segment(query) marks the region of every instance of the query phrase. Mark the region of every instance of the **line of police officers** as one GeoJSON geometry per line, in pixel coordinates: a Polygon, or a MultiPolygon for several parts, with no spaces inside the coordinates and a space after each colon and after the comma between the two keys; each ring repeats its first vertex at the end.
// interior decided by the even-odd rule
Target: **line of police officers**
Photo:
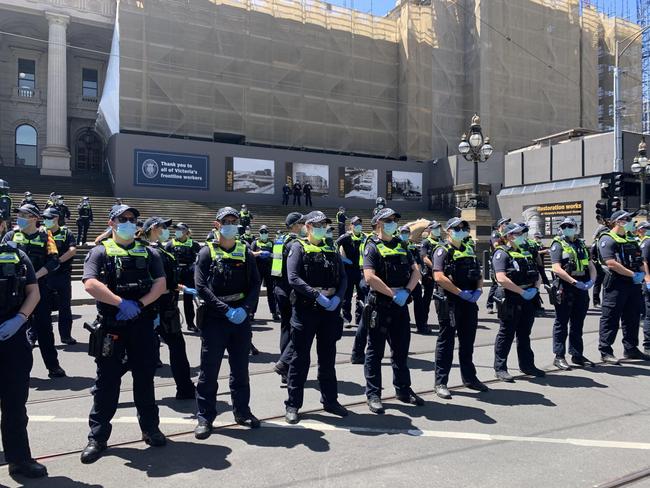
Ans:
{"type": "MultiPolygon", "coordinates": [[[[190,239],[187,225],[178,223],[170,242],[171,221],[157,216],[145,220],[138,238],[138,210],[126,205],[115,205],[109,215],[110,236],[87,255],[83,278],[86,291],[97,300],[98,320],[85,326],[91,331],[90,350],[97,364],[88,443],[81,456],[82,463],[96,462],[106,448],[119,399],[121,376],[132,371],[135,403],[143,439],[149,446],[164,446],[154,391],[157,334],[170,348],[170,361],[179,399],[196,398],[198,411],[195,437],[203,440],[211,434],[216,412],[217,379],[224,354],[228,352],[232,404],[236,423],[253,428],[261,425],[250,409],[249,362],[252,317],[256,309],[262,279],[273,286],[273,296],[281,322],[280,359],[275,367],[287,383],[286,422],[298,423],[314,340],[316,344],[321,400],[324,410],[343,417],[349,412],[338,402],[335,358],[345,319],[351,323],[352,289],[357,288],[357,334],[352,361],[363,360],[368,407],[373,413],[383,414],[381,364],[387,342],[392,352],[393,383],[398,401],[419,406],[425,403],[412,389],[407,359],[410,343],[410,319],[407,306],[425,278],[435,299],[439,325],[435,356],[435,393],[442,398],[452,398],[447,385],[457,335],[460,370],[464,386],[483,393],[489,389],[478,379],[472,358],[478,319],[477,303],[483,291],[482,273],[466,221],[452,217],[444,227],[448,239],[440,240],[440,224],[432,222],[419,252],[410,239],[411,229],[399,226],[399,213],[378,203],[371,221],[373,233],[363,234],[359,217],[350,219],[350,231],[334,242],[328,235],[329,220],[321,211],[286,216],[287,231],[269,246],[268,229],[261,228],[260,238],[251,245],[240,237],[242,212],[226,206],[217,212],[213,238],[201,249],[190,239]],[[198,385],[192,384],[178,308],[179,295],[199,298],[198,321],[202,345],[198,385]]],[[[5,455],[12,473],[34,477],[46,475],[45,467],[32,460],[27,440],[25,405],[32,362],[26,326],[35,335],[51,377],[66,375],[57,362],[51,323],[52,295],[66,293],[56,276],[70,274],[65,265],[74,254],[74,237],[60,224],[58,212],[50,207],[42,214],[29,203],[18,208],[17,230],[7,232],[0,247],[0,291],[5,299],[0,306],[2,433],[5,455]],[[36,227],[41,218],[46,228],[36,227]]],[[[642,286],[650,292],[648,222],[635,227],[630,214],[621,210],[611,216],[612,229],[601,234],[597,247],[605,273],[599,348],[604,363],[619,364],[611,349],[621,320],[625,359],[650,359],[637,348],[642,286]]],[[[502,221],[492,260],[493,277],[499,285],[494,295],[500,323],[495,343],[495,376],[502,381],[514,381],[507,368],[507,357],[516,336],[519,369],[526,375],[543,376],[544,372],[535,366],[530,340],[541,280],[534,240],[528,240],[526,224],[502,221]]],[[[588,292],[598,275],[583,240],[576,238],[578,224],[570,218],[564,220],[550,250],[554,280],[547,288],[556,312],[553,334],[554,365],[563,370],[571,369],[565,358],[567,337],[572,363],[580,367],[594,364],[583,356],[582,329],[588,306],[588,292]]],[[[650,329],[645,321],[645,347],[650,343],[650,329]]],[[[63,331],[70,331],[66,318],[63,331]]]]}

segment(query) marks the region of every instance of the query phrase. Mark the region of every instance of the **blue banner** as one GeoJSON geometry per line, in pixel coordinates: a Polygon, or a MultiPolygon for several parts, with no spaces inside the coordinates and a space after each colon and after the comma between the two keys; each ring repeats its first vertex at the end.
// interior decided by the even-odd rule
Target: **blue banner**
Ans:
{"type": "Polygon", "coordinates": [[[159,152],[135,149],[134,154],[134,185],[139,186],[149,186],[182,188],[204,190],[209,190],[209,156],[166,152],[159,152]]]}

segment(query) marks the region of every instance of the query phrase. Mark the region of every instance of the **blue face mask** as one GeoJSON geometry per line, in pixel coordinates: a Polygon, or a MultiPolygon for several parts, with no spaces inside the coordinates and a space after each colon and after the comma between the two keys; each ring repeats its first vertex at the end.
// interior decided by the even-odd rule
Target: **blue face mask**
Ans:
{"type": "Polygon", "coordinates": [[[440,237],[441,235],[441,229],[439,228],[432,228],[430,234],[431,235],[434,237],[440,237]]]}
{"type": "Polygon", "coordinates": [[[626,232],[633,232],[635,229],[635,225],[633,221],[629,221],[631,222],[626,222],[624,228],[626,232]]]}
{"type": "Polygon", "coordinates": [[[450,233],[452,240],[458,241],[462,241],[469,236],[469,232],[465,230],[462,230],[458,231],[452,230],[450,233]]]}
{"type": "Polygon", "coordinates": [[[357,234],[358,234],[362,232],[362,225],[356,225],[353,227],[353,231],[357,234]]]}
{"type": "Polygon", "coordinates": [[[307,236],[307,232],[305,227],[304,226],[300,228],[299,235],[301,237],[305,237],[307,236]]]}
{"type": "Polygon", "coordinates": [[[29,223],[29,219],[22,217],[17,217],[16,224],[17,222],[18,227],[22,230],[28,227],[30,222],[29,223]]]}
{"type": "Polygon", "coordinates": [[[574,237],[576,233],[576,229],[574,228],[564,228],[563,230],[562,228],[562,233],[565,237],[569,238],[573,238],[574,237]]]}
{"type": "Polygon", "coordinates": [[[326,232],[326,238],[332,239],[333,237],[333,233],[331,232],[326,232]]]}
{"type": "Polygon", "coordinates": [[[409,240],[409,234],[405,233],[400,233],[399,237],[402,242],[408,242],[409,240]]]}
{"type": "Polygon", "coordinates": [[[268,240],[268,233],[260,233],[260,237],[259,235],[260,241],[265,242],[268,240]]]}
{"type": "Polygon", "coordinates": [[[179,239],[183,237],[183,231],[179,230],[176,230],[175,233],[175,238],[178,239],[179,239]]]}
{"type": "Polygon", "coordinates": [[[136,224],[132,222],[126,222],[124,223],[118,223],[116,230],[116,233],[118,237],[124,240],[129,240],[133,239],[137,230],[136,224]]]}
{"type": "Polygon", "coordinates": [[[54,227],[54,220],[52,219],[46,219],[43,221],[43,225],[48,229],[52,229],[50,228],[54,227]]]}
{"type": "Polygon", "coordinates": [[[162,241],[166,241],[169,239],[170,235],[170,230],[168,229],[163,229],[159,237],[159,240],[162,241]]]}
{"type": "Polygon", "coordinates": [[[219,231],[220,234],[223,238],[228,239],[233,239],[238,233],[238,226],[233,224],[228,224],[230,225],[222,225],[219,231]]]}
{"type": "Polygon", "coordinates": [[[517,246],[521,246],[525,244],[526,243],[526,239],[524,235],[520,235],[516,237],[515,236],[514,242],[517,246]]]}
{"type": "Polygon", "coordinates": [[[383,224],[384,232],[389,235],[393,235],[397,229],[398,225],[397,222],[387,222],[383,224]]]}
{"type": "Polygon", "coordinates": [[[312,233],[313,237],[317,240],[322,240],[326,235],[326,229],[324,228],[313,228],[312,233]]]}

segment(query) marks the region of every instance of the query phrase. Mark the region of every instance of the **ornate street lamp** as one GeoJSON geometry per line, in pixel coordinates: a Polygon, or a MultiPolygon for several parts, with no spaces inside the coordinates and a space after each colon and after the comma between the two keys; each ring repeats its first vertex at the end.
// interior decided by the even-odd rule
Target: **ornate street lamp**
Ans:
{"type": "Polygon", "coordinates": [[[648,164],[649,161],[647,155],[647,145],[643,136],[638,146],[638,155],[634,158],[631,170],[640,181],[640,208],[647,211],[645,191],[646,179],[649,174],[650,176],[650,167],[648,164]]]}
{"type": "Polygon", "coordinates": [[[484,138],[480,124],[480,117],[475,113],[473,117],[469,131],[469,137],[466,133],[462,135],[458,148],[460,153],[466,161],[474,162],[473,185],[472,193],[465,206],[468,208],[485,208],[488,206],[479,199],[479,188],[478,165],[480,162],[484,162],[492,155],[493,151],[489,137],[484,138]]]}

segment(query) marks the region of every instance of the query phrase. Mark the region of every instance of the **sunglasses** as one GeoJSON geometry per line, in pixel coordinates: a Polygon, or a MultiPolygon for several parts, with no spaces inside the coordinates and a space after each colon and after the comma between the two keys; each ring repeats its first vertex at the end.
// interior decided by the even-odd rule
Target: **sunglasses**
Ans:
{"type": "Polygon", "coordinates": [[[325,228],[327,224],[323,223],[313,223],[311,224],[313,228],[325,228]]]}
{"type": "Polygon", "coordinates": [[[561,226],[561,229],[575,229],[575,226],[573,225],[565,225],[561,226]]]}
{"type": "Polygon", "coordinates": [[[135,223],[137,222],[137,218],[135,217],[124,217],[120,216],[115,219],[120,223],[124,223],[128,222],[135,223]]]}
{"type": "Polygon", "coordinates": [[[453,227],[450,229],[457,232],[460,231],[465,230],[465,227],[461,226],[456,226],[458,227],[453,227]]]}
{"type": "Polygon", "coordinates": [[[397,219],[393,218],[388,218],[382,221],[385,223],[394,223],[398,221],[397,219]]]}

